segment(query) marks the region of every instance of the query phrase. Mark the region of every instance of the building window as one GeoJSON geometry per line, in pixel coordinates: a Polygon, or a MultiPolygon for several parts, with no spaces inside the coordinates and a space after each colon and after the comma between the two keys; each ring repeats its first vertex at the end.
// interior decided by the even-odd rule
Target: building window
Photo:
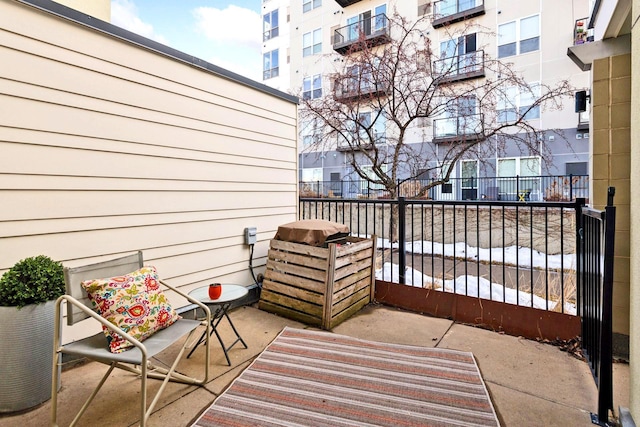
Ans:
{"type": "Polygon", "coordinates": [[[301,130],[300,130],[303,148],[311,147],[316,145],[320,142],[321,136],[321,129],[317,120],[313,119],[301,123],[301,130]]]}
{"type": "Polygon", "coordinates": [[[322,36],[321,27],[311,32],[303,34],[303,57],[309,56],[315,54],[321,53],[322,49],[322,36]]]}
{"type": "Polygon", "coordinates": [[[474,8],[480,3],[475,0],[441,0],[435,2],[435,14],[441,17],[445,17],[464,12],[474,8]]]}
{"type": "Polygon", "coordinates": [[[480,131],[482,123],[480,114],[478,114],[478,104],[476,96],[461,96],[448,101],[444,112],[434,122],[434,136],[437,138],[445,138],[476,134],[480,131]]]}
{"type": "Polygon", "coordinates": [[[322,95],[322,79],[320,73],[311,77],[305,77],[303,80],[303,100],[320,98],[322,95]]]}
{"type": "Polygon", "coordinates": [[[360,146],[363,147],[369,146],[372,142],[375,144],[382,144],[386,142],[386,116],[378,111],[368,112],[359,113],[357,120],[351,120],[346,123],[346,131],[339,136],[337,143],[339,148],[352,148],[360,146]]]}
{"type": "Polygon", "coordinates": [[[482,62],[478,61],[478,55],[476,55],[477,43],[477,38],[475,33],[452,39],[441,42],[440,47],[440,56],[441,60],[435,62],[436,68],[436,72],[447,75],[452,75],[468,73],[479,70],[483,65],[482,62]]]}
{"type": "Polygon", "coordinates": [[[497,166],[498,184],[500,188],[500,192],[508,194],[510,198],[518,200],[520,195],[528,201],[531,193],[540,194],[540,185],[541,161],[540,157],[518,157],[516,158],[504,158],[498,159],[497,166]]]}
{"type": "Polygon", "coordinates": [[[588,175],[588,162],[566,162],[565,165],[565,175],[588,175]]]}
{"type": "Polygon", "coordinates": [[[303,13],[305,13],[317,8],[321,6],[322,4],[322,0],[303,0],[303,13]]]}
{"type": "Polygon", "coordinates": [[[357,125],[359,138],[365,145],[371,141],[367,132],[371,132],[375,144],[385,143],[386,133],[386,119],[383,114],[377,114],[377,112],[365,112],[359,114],[359,119],[357,125]],[[373,126],[372,125],[372,119],[374,119],[373,126]]]}
{"type": "Polygon", "coordinates": [[[302,181],[305,182],[313,182],[322,181],[323,179],[323,169],[321,168],[303,168],[302,171],[302,181]]]}
{"type": "MultiPolygon", "coordinates": [[[[376,174],[372,165],[364,165],[360,166],[360,170],[367,176],[368,180],[360,179],[360,192],[364,194],[371,190],[384,190],[385,188],[383,184],[371,182],[369,181],[375,181],[380,179],[376,174]]],[[[380,164],[378,169],[381,169],[384,174],[386,174],[388,170],[388,164],[380,164]]]]}
{"type": "Polygon", "coordinates": [[[278,49],[272,51],[268,52],[263,55],[263,80],[265,80],[279,76],[279,68],[278,49]]]}
{"type": "Polygon", "coordinates": [[[377,6],[374,10],[374,26],[375,32],[383,31],[387,28],[388,22],[387,24],[386,8],[386,4],[381,4],[383,5],[377,6]]]}
{"type": "Polygon", "coordinates": [[[498,30],[498,57],[500,58],[512,56],[534,51],[539,50],[539,37],[540,33],[539,22],[539,14],[529,17],[499,25],[498,30]]]}
{"type": "Polygon", "coordinates": [[[474,189],[477,187],[478,169],[478,160],[466,160],[461,161],[461,165],[462,189],[474,189]]]}
{"type": "Polygon", "coordinates": [[[278,36],[279,34],[278,14],[278,10],[275,10],[263,15],[263,41],[265,41],[278,36]]]}
{"type": "Polygon", "coordinates": [[[337,97],[346,96],[356,96],[364,94],[369,94],[377,90],[383,90],[383,84],[374,80],[379,76],[374,76],[373,69],[378,69],[380,61],[378,57],[373,59],[372,64],[354,65],[347,68],[346,74],[335,81],[336,87],[335,86],[337,97]]]}
{"type": "Polygon", "coordinates": [[[540,95],[540,86],[536,83],[530,85],[530,90],[518,91],[517,87],[507,87],[498,101],[497,110],[497,118],[499,123],[508,123],[517,121],[522,116],[525,120],[540,119],[540,105],[532,106],[540,95]]]}
{"type": "Polygon", "coordinates": [[[357,41],[361,35],[368,36],[375,33],[386,31],[388,24],[386,13],[387,8],[385,3],[376,7],[372,10],[367,10],[357,15],[351,17],[347,19],[347,26],[346,41],[351,42],[357,41]]]}
{"type": "Polygon", "coordinates": [[[517,158],[504,158],[498,159],[498,177],[506,177],[510,178],[518,176],[523,177],[528,177],[539,176],[541,172],[541,161],[540,157],[519,157],[517,158]]]}

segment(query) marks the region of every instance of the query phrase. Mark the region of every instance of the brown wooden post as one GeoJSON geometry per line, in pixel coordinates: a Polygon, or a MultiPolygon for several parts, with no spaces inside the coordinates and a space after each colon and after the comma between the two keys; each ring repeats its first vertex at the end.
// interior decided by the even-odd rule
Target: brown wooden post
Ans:
{"type": "Polygon", "coordinates": [[[323,316],[322,329],[331,329],[331,321],[333,314],[333,295],[335,275],[336,249],[337,245],[334,243],[329,243],[329,254],[327,258],[326,280],[325,285],[325,301],[323,309],[323,316]]]}
{"type": "Polygon", "coordinates": [[[375,298],[375,284],[376,282],[375,273],[377,250],[377,237],[375,234],[371,236],[372,244],[371,270],[370,271],[371,275],[370,290],[370,294],[369,303],[373,302],[375,298]]]}

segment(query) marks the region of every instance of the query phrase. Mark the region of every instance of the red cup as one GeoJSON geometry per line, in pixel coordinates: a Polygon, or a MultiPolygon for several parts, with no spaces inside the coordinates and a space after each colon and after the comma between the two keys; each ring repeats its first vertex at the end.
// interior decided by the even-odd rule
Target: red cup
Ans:
{"type": "Polygon", "coordinates": [[[219,298],[220,297],[222,292],[222,288],[221,284],[217,283],[214,283],[209,285],[208,292],[209,297],[211,300],[215,300],[219,298]]]}

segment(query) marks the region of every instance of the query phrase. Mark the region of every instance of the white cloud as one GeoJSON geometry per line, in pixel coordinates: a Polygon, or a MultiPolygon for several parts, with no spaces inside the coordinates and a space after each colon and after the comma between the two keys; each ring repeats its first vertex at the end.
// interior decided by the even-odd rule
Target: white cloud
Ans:
{"type": "Polygon", "coordinates": [[[165,38],[158,34],[156,34],[152,25],[144,22],[137,16],[138,12],[136,7],[132,0],[113,0],[111,6],[111,22],[115,25],[140,35],[164,44],[168,44],[165,38]]]}
{"type": "Polygon", "coordinates": [[[220,43],[245,46],[260,51],[261,38],[261,18],[259,14],[252,10],[233,5],[229,5],[228,7],[222,10],[217,8],[203,7],[198,8],[193,11],[196,21],[198,29],[210,40],[220,43]]]}
{"type": "Polygon", "coordinates": [[[197,29],[211,44],[208,49],[211,53],[206,55],[210,62],[226,69],[259,81],[262,77],[262,58],[261,51],[262,35],[261,16],[255,11],[229,4],[224,10],[210,7],[201,7],[193,10],[197,29]]]}
{"type": "Polygon", "coordinates": [[[262,77],[261,57],[256,55],[249,57],[245,57],[241,59],[227,58],[216,56],[205,59],[209,62],[227,70],[231,71],[257,81],[261,81],[262,77]]]}

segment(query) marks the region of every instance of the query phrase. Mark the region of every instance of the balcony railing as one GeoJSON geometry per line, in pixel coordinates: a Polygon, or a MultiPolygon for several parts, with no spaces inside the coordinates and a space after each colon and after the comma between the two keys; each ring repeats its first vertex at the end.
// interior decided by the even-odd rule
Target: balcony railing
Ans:
{"type": "Polygon", "coordinates": [[[588,29],[589,18],[583,18],[575,21],[574,32],[574,45],[584,44],[585,43],[592,42],[594,39],[593,33],[593,29],[588,29]]]}
{"type": "Polygon", "coordinates": [[[366,98],[373,98],[383,96],[387,94],[389,89],[389,83],[375,82],[372,79],[365,76],[347,76],[345,77],[340,77],[334,81],[334,98],[338,101],[346,102],[349,101],[357,101],[366,98]]]}
{"type": "Polygon", "coordinates": [[[484,0],[441,0],[434,3],[434,18],[432,24],[434,28],[438,28],[448,24],[457,22],[477,16],[485,14],[484,0]]]}
{"type": "Polygon", "coordinates": [[[578,121],[577,130],[589,130],[590,115],[590,111],[586,111],[578,113],[578,121]]]}
{"type": "Polygon", "coordinates": [[[485,66],[484,51],[481,50],[465,54],[446,58],[434,61],[434,73],[440,77],[442,82],[451,82],[464,80],[481,77],[485,76],[485,66]]]}
{"type": "Polygon", "coordinates": [[[445,142],[462,141],[477,140],[481,134],[482,124],[482,114],[467,115],[447,118],[435,119],[433,128],[434,130],[433,142],[440,143],[445,142]]]}
{"type": "Polygon", "coordinates": [[[266,70],[263,71],[263,80],[268,80],[266,79],[274,78],[279,76],[279,69],[280,68],[276,67],[274,68],[273,68],[266,70]]]}
{"type": "MultiPolygon", "coordinates": [[[[584,198],[588,200],[590,183],[588,175],[546,175],[542,176],[473,177],[461,178],[450,178],[448,182],[431,188],[426,194],[422,194],[422,189],[434,181],[434,179],[415,179],[398,181],[399,195],[410,199],[415,198],[424,198],[441,201],[484,200],[531,202],[564,202],[584,198]]],[[[334,197],[351,198],[384,199],[388,198],[388,193],[381,185],[362,180],[343,179],[339,181],[300,181],[299,186],[301,197],[317,197],[330,198],[334,197]]]]}
{"type": "Polygon", "coordinates": [[[263,41],[266,41],[276,37],[279,35],[279,27],[274,27],[276,28],[273,28],[264,32],[263,35],[263,41]]]}
{"type": "MultiPolygon", "coordinates": [[[[336,146],[336,150],[343,152],[348,151],[369,150],[373,148],[373,145],[369,141],[362,138],[356,145],[355,142],[351,145],[347,142],[343,140],[338,142],[336,146]]],[[[376,145],[383,144],[386,142],[386,134],[382,132],[377,132],[379,133],[374,133],[373,137],[376,145]]]]}
{"type": "Polygon", "coordinates": [[[334,33],[333,42],[333,47],[336,52],[344,54],[350,51],[362,50],[363,46],[375,46],[390,42],[389,29],[389,20],[385,14],[379,14],[370,18],[336,29],[334,33]]]}
{"type": "MultiPolygon", "coordinates": [[[[376,236],[378,240],[377,268],[389,265],[383,280],[441,292],[459,293],[476,299],[474,303],[481,306],[486,318],[496,318],[493,308],[487,316],[488,308],[482,308],[482,298],[539,310],[529,319],[534,319],[531,330],[535,336],[541,336],[541,320],[545,310],[575,315],[580,291],[576,289],[577,277],[586,272],[578,261],[581,251],[576,246],[576,237],[582,234],[576,219],[585,203],[582,199],[571,202],[541,202],[469,201],[443,202],[427,200],[407,200],[403,198],[380,200],[349,200],[305,197],[301,195],[299,202],[299,219],[322,219],[347,225],[352,234],[358,236],[376,236]]],[[[451,301],[437,296],[434,312],[441,313],[444,305],[450,305],[451,301]]],[[[519,311],[507,316],[497,316],[501,327],[507,318],[525,316],[519,311]]],[[[557,335],[560,316],[548,321],[557,335]]],[[[426,300],[426,295],[412,294],[426,300]]]]}

